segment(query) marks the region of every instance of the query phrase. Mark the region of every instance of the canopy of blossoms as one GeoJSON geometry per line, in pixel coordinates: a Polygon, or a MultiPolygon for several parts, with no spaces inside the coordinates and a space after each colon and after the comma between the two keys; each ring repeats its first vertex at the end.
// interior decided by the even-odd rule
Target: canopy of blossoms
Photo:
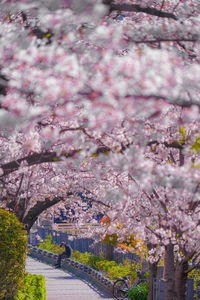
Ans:
{"type": "Polygon", "coordinates": [[[92,210],[85,215],[88,220],[96,212],[100,211],[108,215],[113,220],[108,232],[113,233],[119,230],[118,223],[127,225],[120,229],[121,240],[129,232],[135,231],[142,240],[158,245],[156,259],[162,254],[167,244],[173,242],[177,257],[186,256],[194,249],[198,254],[200,237],[199,194],[199,155],[200,145],[199,108],[200,74],[199,59],[200,5],[196,0],[178,1],[136,1],[89,0],[77,1],[73,0],[41,1],[4,1],[0,3],[0,165],[0,200],[1,206],[16,212],[25,223],[35,207],[35,215],[57,203],[60,207],[70,204],[82,215],[82,209],[74,197],[81,192],[93,198],[92,210]]]}

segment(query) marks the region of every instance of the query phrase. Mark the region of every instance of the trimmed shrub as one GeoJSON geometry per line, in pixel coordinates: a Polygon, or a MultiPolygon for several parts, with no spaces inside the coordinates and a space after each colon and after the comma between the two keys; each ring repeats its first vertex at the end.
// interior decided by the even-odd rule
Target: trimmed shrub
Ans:
{"type": "Polygon", "coordinates": [[[5,209],[0,209],[0,299],[11,299],[15,296],[17,292],[22,286],[23,280],[25,273],[25,265],[27,250],[27,235],[22,224],[18,220],[14,214],[4,210],[5,209]]]}
{"type": "Polygon", "coordinates": [[[99,271],[101,271],[111,280],[115,281],[117,279],[116,278],[125,276],[128,274],[132,274],[131,277],[131,281],[133,282],[136,280],[137,276],[135,269],[141,269],[141,263],[137,263],[135,264],[131,262],[128,259],[124,260],[122,264],[118,264],[114,261],[106,260],[105,258],[96,256],[91,253],[86,252],[82,253],[78,251],[73,251],[72,256],[71,258],[90,267],[99,271]]]}
{"type": "Polygon", "coordinates": [[[61,248],[61,247],[52,240],[52,235],[50,234],[45,236],[47,237],[44,240],[40,242],[38,247],[41,249],[46,250],[50,252],[52,252],[56,254],[57,254],[64,249],[61,248]]]}
{"type": "Polygon", "coordinates": [[[104,258],[96,256],[94,254],[86,252],[84,253],[82,253],[78,251],[73,251],[71,258],[77,261],[90,267],[94,269],[99,270],[98,265],[98,263],[104,260],[104,258]]]}
{"type": "Polygon", "coordinates": [[[26,274],[26,275],[24,279],[24,285],[22,289],[18,291],[17,298],[16,296],[15,300],[46,300],[46,290],[45,277],[44,277],[41,275],[26,274]]]}
{"type": "Polygon", "coordinates": [[[108,272],[108,270],[118,265],[117,264],[115,261],[110,261],[105,260],[97,262],[97,266],[99,270],[101,270],[105,272],[108,272]]]}

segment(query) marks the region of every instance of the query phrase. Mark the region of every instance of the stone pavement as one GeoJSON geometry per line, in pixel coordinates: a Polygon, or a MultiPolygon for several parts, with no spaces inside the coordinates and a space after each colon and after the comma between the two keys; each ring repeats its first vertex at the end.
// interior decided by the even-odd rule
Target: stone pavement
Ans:
{"type": "Polygon", "coordinates": [[[26,264],[26,270],[30,273],[34,274],[43,275],[46,280],[47,296],[47,300],[101,300],[99,299],[105,300],[109,300],[113,299],[112,297],[92,284],[78,277],[73,274],[61,269],[56,269],[49,265],[40,262],[29,257],[28,256],[26,264]]]}

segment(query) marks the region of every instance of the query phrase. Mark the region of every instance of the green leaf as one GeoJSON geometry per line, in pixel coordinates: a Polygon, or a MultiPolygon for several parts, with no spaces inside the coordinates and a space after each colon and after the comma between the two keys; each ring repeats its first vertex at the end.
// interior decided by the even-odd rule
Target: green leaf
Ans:
{"type": "Polygon", "coordinates": [[[187,132],[185,127],[184,126],[179,128],[179,132],[182,136],[184,140],[186,138],[186,134],[187,132]]]}
{"type": "Polygon", "coordinates": [[[198,137],[197,136],[194,143],[190,148],[190,150],[194,150],[194,151],[199,153],[200,151],[200,138],[198,137]]]}
{"type": "Polygon", "coordinates": [[[53,156],[53,161],[55,161],[55,162],[59,160],[59,158],[55,156],[54,158],[53,156]]]}
{"type": "Polygon", "coordinates": [[[47,36],[47,38],[52,36],[52,34],[51,33],[47,33],[45,36],[46,38],[47,36]]]}
{"type": "Polygon", "coordinates": [[[178,143],[182,145],[185,144],[186,140],[187,131],[185,127],[183,126],[179,128],[179,132],[182,137],[178,142],[180,142],[178,143]]]}

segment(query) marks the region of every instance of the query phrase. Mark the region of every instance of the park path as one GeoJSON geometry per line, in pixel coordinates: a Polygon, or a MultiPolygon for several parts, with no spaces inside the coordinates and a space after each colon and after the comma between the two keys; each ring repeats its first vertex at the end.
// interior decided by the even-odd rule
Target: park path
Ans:
{"type": "Polygon", "coordinates": [[[29,257],[28,256],[26,264],[26,270],[30,273],[34,274],[43,275],[46,280],[47,296],[47,300],[101,300],[99,299],[105,300],[109,300],[114,299],[107,294],[103,291],[98,289],[98,288],[84,280],[65,270],[60,269],[56,269],[49,265],[40,262],[29,257]]]}

